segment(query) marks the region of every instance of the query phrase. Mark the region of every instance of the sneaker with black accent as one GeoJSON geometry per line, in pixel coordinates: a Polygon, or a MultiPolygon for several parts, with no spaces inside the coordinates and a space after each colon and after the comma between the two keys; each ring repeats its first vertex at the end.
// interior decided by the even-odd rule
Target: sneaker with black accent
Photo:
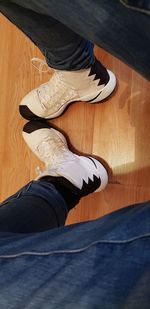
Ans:
{"type": "Polygon", "coordinates": [[[41,161],[45,163],[45,168],[43,171],[39,171],[39,175],[37,178],[37,180],[47,176],[58,177],[58,178],[62,177],[68,181],[74,186],[76,193],[80,198],[89,194],[96,191],[97,192],[103,190],[106,186],[108,182],[108,175],[107,171],[103,165],[98,160],[91,156],[80,156],[73,153],[68,149],[66,138],[65,139],[64,135],[57,130],[51,127],[47,123],[40,121],[30,121],[24,126],[23,131],[23,137],[25,141],[32,151],[41,161]]]}
{"type": "Polygon", "coordinates": [[[57,117],[62,114],[67,106],[73,102],[78,101],[83,101],[91,103],[99,102],[103,100],[109,96],[113,91],[116,85],[116,80],[115,76],[111,71],[106,69],[99,61],[95,59],[95,63],[89,68],[76,71],[66,71],[54,70],[54,74],[48,82],[41,85],[40,87],[33,90],[23,98],[20,104],[19,109],[20,113],[25,119],[32,120],[38,118],[51,119],[57,117]]]}

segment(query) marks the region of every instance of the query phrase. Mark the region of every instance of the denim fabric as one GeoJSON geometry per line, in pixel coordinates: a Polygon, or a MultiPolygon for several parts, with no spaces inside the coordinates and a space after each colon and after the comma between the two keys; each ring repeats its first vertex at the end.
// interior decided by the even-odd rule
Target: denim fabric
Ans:
{"type": "Polygon", "coordinates": [[[38,309],[71,309],[96,309],[149,309],[150,299],[150,295],[149,291],[150,281],[150,202],[128,207],[96,220],[55,229],[38,233],[25,234],[7,233],[0,232],[0,308],[5,309],[35,308],[38,309]]]}
{"type": "MultiPolygon", "coordinates": [[[[81,37],[102,47],[125,62],[148,79],[150,79],[150,68],[149,64],[150,46],[150,19],[148,15],[143,13],[142,9],[139,11],[131,9],[129,6],[125,6],[122,1],[106,0],[101,1],[97,0],[74,0],[63,0],[59,1],[51,0],[43,0],[39,1],[35,0],[16,0],[12,1],[27,9],[31,10],[30,13],[24,12],[21,17],[17,16],[13,17],[14,12],[9,10],[10,1],[0,1],[0,11],[16,24],[19,27],[30,37],[32,36],[32,40],[36,42],[46,56],[48,61],[49,65],[61,69],[74,70],[79,68],[81,65],[81,60],[74,59],[83,53],[82,47],[79,43],[77,47],[77,42],[82,42],[81,37]],[[58,48],[57,52],[54,44],[58,37],[64,39],[68,36],[68,31],[63,31],[64,25],[77,34],[76,39],[72,36],[72,40],[68,45],[64,43],[64,49],[58,48]],[[51,27],[49,27],[49,38],[46,43],[42,44],[42,38],[48,30],[46,23],[46,16],[56,20],[60,23],[56,31],[51,27]],[[36,26],[33,27],[34,21],[34,12],[41,14],[41,21],[39,18],[39,22],[35,22],[36,26]],[[22,19],[24,19],[24,23],[29,30],[26,31],[22,26],[22,19]],[[76,50],[75,54],[70,54],[72,49],[72,53],[76,50]],[[80,66],[75,63],[79,61],[80,66]],[[66,63],[65,60],[65,52],[66,54],[66,63]],[[43,30],[45,25],[45,31],[43,30]],[[53,40],[49,39],[53,37],[53,40]]],[[[86,48],[86,60],[93,62],[93,56],[89,57],[88,47],[91,52],[92,47],[84,41],[86,48]]],[[[143,6],[148,14],[149,5],[145,5],[143,6]]],[[[140,1],[137,1],[136,7],[140,5],[140,1]]]]}
{"type": "Polygon", "coordinates": [[[34,232],[38,232],[57,227],[64,225],[67,215],[68,211],[66,203],[62,197],[53,185],[45,181],[32,181],[2,203],[0,209],[0,232],[28,233],[34,232]]]}
{"type": "Polygon", "coordinates": [[[4,15],[27,35],[39,48],[44,55],[46,59],[49,66],[56,69],[63,70],[76,70],[89,68],[94,62],[95,58],[93,52],[93,44],[81,37],[64,25],[56,20],[48,16],[31,11],[33,10],[26,9],[17,4],[4,2],[0,2],[0,10],[4,15]]]}

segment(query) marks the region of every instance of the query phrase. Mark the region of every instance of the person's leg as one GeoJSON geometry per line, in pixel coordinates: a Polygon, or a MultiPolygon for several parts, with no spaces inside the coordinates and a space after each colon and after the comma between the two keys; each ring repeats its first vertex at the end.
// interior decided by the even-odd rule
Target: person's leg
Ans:
{"type": "Polygon", "coordinates": [[[149,64],[150,46],[150,31],[147,30],[150,28],[150,22],[149,18],[150,10],[149,1],[134,1],[134,6],[138,8],[139,11],[131,9],[123,4],[124,3],[133,5],[133,1],[105,0],[101,1],[97,0],[92,1],[90,0],[78,0],[72,1],[68,0],[64,0],[56,2],[55,0],[44,0],[40,1],[32,0],[13,0],[20,5],[28,8],[28,7],[37,12],[51,16],[65,25],[83,37],[107,50],[111,53],[118,57],[136,70],[148,79],[150,79],[150,68],[149,64]],[[143,13],[147,11],[147,14],[143,13]]]}
{"type": "Polygon", "coordinates": [[[52,309],[61,308],[66,309],[70,308],[74,309],[79,308],[85,309],[104,308],[118,309],[122,308],[133,309],[149,309],[150,297],[149,293],[150,279],[150,226],[149,222],[150,212],[150,202],[124,208],[96,220],[45,231],[41,233],[23,234],[0,232],[0,307],[4,309],[13,308],[26,308],[38,309],[36,308],[52,309]]]}
{"type": "Polygon", "coordinates": [[[114,89],[116,84],[116,80],[114,74],[105,68],[100,62],[95,59],[93,51],[93,44],[74,32],[64,25],[50,16],[35,12],[29,8],[25,8],[10,1],[0,1],[0,11],[25,33],[40,49],[45,56],[49,66],[55,68],[54,73],[55,72],[49,82],[32,91],[21,101],[20,108],[20,112],[23,117],[27,119],[34,119],[38,117],[49,119],[59,116],[69,104],[75,101],[86,101],[92,103],[99,102],[108,97],[114,89]]]}
{"type": "Polygon", "coordinates": [[[34,12],[33,10],[27,9],[23,7],[18,4],[12,3],[12,1],[0,1],[0,12],[3,14],[22,31],[37,45],[46,58],[48,65],[52,68],[62,70],[68,70],[70,71],[84,69],[91,67],[94,63],[95,59],[93,51],[93,44],[88,41],[77,34],[60,22],[50,16],[43,14],[34,12]]]}
{"type": "Polygon", "coordinates": [[[25,140],[34,153],[45,163],[45,170],[39,174],[38,180],[31,182],[1,204],[0,211],[0,232],[28,233],[39,232],[49,229],[55,228],[64,225],[68,213],[79,201],[82,197],[97,190],[99,191],[105,188],[108,180],[107,171],[100,162],[92,157],[78,156],[74,154],[68,149],[65,137],[58,131],[53,129],[46,123],[38,121],[27,123],[24,128],[23,135],[25,140]]]}
{"type": "Polygon", "coordinates": [[[54,186],[46,181],[32,181],[13,195],[3,202],[0,206],[0,232],[28,233],[35,232],[39,232],[64,225],[67,215],[69,210],[62,195],[54,186]]]}

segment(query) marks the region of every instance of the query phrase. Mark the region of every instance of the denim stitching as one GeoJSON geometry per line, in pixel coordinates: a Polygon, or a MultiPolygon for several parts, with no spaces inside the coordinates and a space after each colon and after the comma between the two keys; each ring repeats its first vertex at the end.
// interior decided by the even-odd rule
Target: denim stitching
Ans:
{"type": "Polygon", "coordinates": [[[28,192],[28,191],[30,188],[33,182],[34,181],[32,181],[27,184],[29,185],[27,185],[14,194],[10,197],[8,197],[5,201],[0,204],[0,208],[1,207],[7,204],[11,201],[13,201],[17,199],[25,193],[28,192]]]}
{"type": "Polygon", "coordinates": [[[45,252],[34,252],[29,251],[25,252],[21,252],[16,254],[4,255],[0,255],[0,258],[8,259],[11,258],[15,258],[28,255],[35,256],[45,256],[61,254],[68,254],[79,253],[83,252],[87,250],[93,246],[99,244],[112,244],[116,245],[120,244],[127,244],[135,241],[140,239],[150,237],[150,233],[142,235],[130,239],[121,241],[115,240],[101,240],[95,241],[88,245],[84,247],[79,249],[65,250],[60,250],[45,252]]]}
{"type": "Polygon", "coordinates": [[[119,0],[121,3],[122,4],[126,7],[132,10],[139,11],[137,12],[148,14],[146,15],[150,15],[150,11],[146,10],[147,9],[143,9],[136,7],[132,6],[124,2],[124,0],[119,0]]]}

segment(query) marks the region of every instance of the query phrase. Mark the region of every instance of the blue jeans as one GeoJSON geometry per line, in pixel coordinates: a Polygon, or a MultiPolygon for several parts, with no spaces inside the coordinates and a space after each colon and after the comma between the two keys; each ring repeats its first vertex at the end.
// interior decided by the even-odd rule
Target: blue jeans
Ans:
{"type": "Polygon", "coordinates": [[[52,185],[38,181],[30,183],[14,195],[2,203],[0,211],[0,308],[5,309],[35,308],[44,309],[78,309],[93,309],[97,308],[112,309],[149,309],[150,299],[149,287],[150,281],[150,202],[131,206],[120,210],[96,220],[63,227],[59,226],[63,224],[67,211],[67,206],[61,196],[52,185]],[[46,230],[44,232],[44,221],[46,230]]]}
{"type": "Polygon", "coordinates": [[[128,64],[148,79],[150,79],[150,68],[149,64],[150,46],[150,20],[149,16],[150,12],[150,1],[120,0],[102,0],[81,0],[63,0],[59,1],[51,0],[43,0],[39,1],[35,0],[14,0],[10,1],[6,0],[0,0],[0,11],[22,30],[41,50],[45,56],[49,65],[54,68],[62,70],[76,70],[86,68],[92,65],[94,61],[93,44],[94,43],[102,47],[128,64]]]}
{"type": "Polygon", "coordinates": [[[0,211],[0,232],[28,233],[32,233],[39,232],[52,228],[58,227],[64,225],[68,213],[68,209],[66,204],[61,194],[56,190],[54,186],[46,181],[32,181],[22,188],[16,193],[7,199],[1,204],[0,211]]]}

